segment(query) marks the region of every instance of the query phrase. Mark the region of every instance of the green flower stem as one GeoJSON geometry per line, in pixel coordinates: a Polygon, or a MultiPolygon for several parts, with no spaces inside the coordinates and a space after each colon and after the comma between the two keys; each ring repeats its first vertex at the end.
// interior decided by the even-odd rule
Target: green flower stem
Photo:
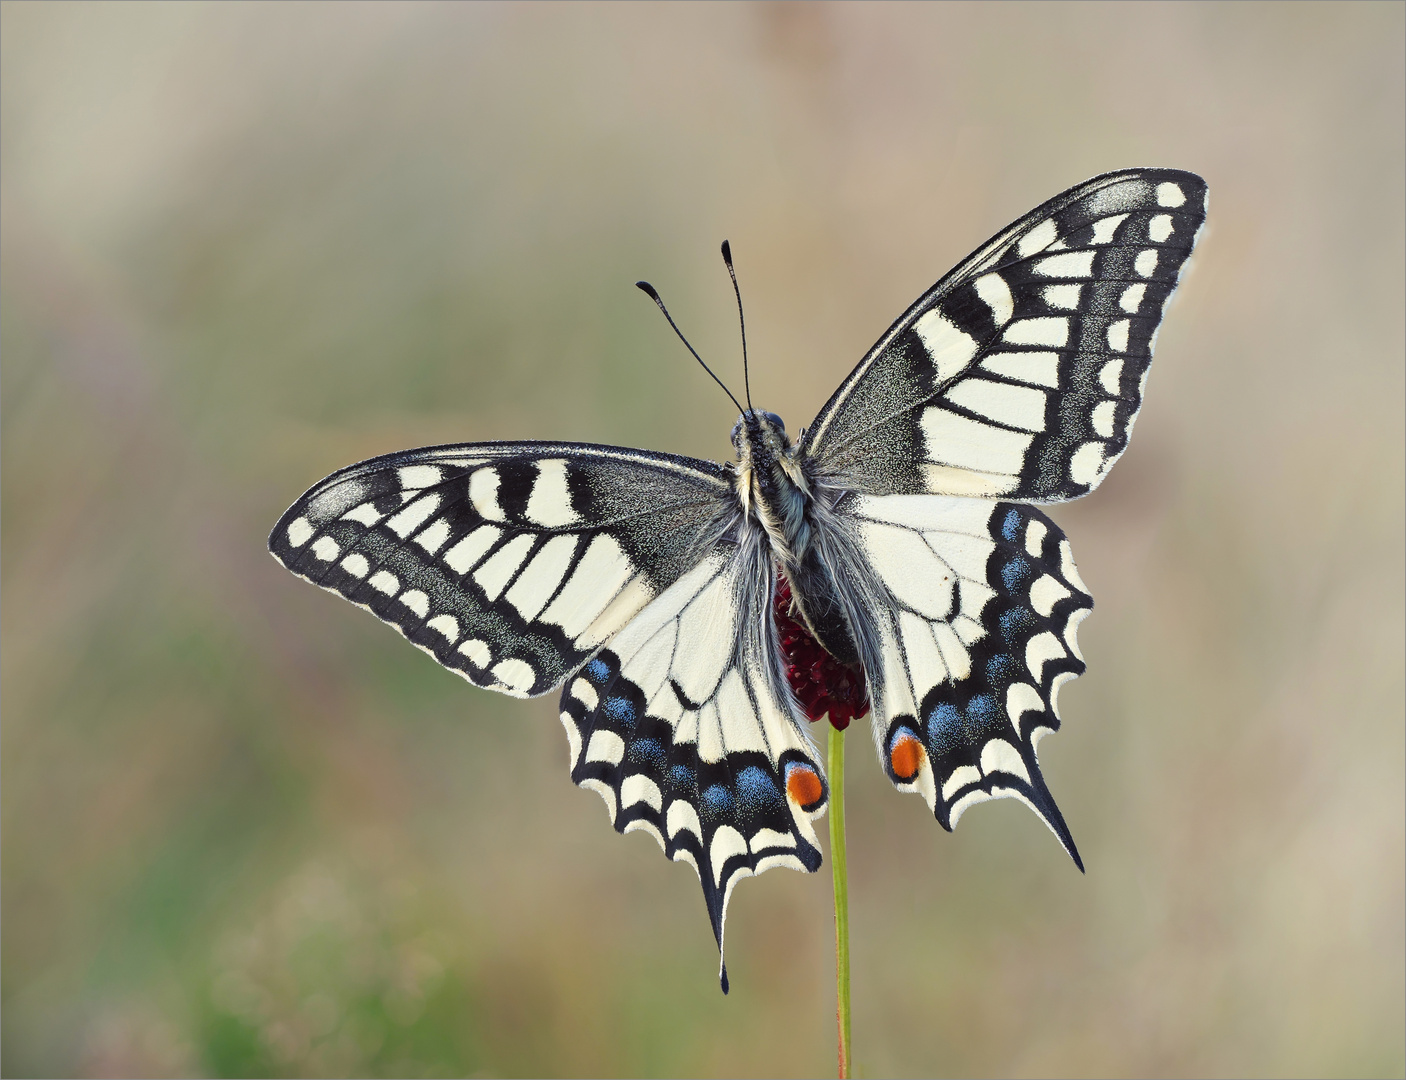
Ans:
{"type": "Polygon", "coordinates": [[[844,789],[844,732],[831,726],[828,737],[828,767],[830,787],[829,823],[830,831],[830,851],[833,875],[835,911],[838,1050],[838,1076],[843,1080],[850,1076],[851,1042],[850,965],[844,789]]]}

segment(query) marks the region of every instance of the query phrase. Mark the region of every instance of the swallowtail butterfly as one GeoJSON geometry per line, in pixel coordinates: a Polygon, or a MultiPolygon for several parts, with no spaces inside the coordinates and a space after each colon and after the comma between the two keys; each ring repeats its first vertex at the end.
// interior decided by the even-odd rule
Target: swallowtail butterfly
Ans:
{"type": "Polygon", "coordinates": [[[897,789],[918,794],[946,830],[974,803],[1003,796],[1026,802],[1082,868],[1074,842],[1037,766],[1038,739],[1059,727],[1058,689],[1085,669],[1074,632],[1093,605],[1061,530],[1033,504],[1073,500],[1095,489],[1124,450],[1140,406],[1160,321],[1206,216],[1206,184],[1194,174],[1132,168],[1073,186],[1000,232],[931,288],[884,334],[794,442],[776,414],[745,408],[731,435],[738,461],[723,464],[640,450],[574,443],[487,442],[410,449],[346,467],[315,485],[282,516],[268,540],[271,553],[292,572],[369,610],[471,684],[525,698],[559,691],[574,783],[600,794],[616,832],[643,831],[697,872],[721,955],[727,902],[737,880],[779,866],[814,872],[822,862],[813,823],[827,808],[828,784],[806,722],[828,715],[839,727],[868,710],[882,766],[897,789]]]}

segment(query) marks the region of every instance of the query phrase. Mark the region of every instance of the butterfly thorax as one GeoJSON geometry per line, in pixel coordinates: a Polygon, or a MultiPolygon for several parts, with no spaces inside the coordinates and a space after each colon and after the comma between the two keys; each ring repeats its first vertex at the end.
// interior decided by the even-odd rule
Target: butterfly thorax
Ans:
{"type": "Polygon", "coordinates": [[[770,540],[774,555],[783,567],[793,565],[803,557],[809,544],[810,528],[807,511],[812,496],[809,482],[804,474],[782,420],[773,413],[751,410],[739,418],[732,435],[738,454],[736,489],[746,521],[762,527],[770,540]]]}
{"type": "Polygon", "coordinates": [[[796,447],[792,444],[779,415],[752,409],[740,417],[733,431],[733,441],[738,453],[736,489],[746,525],[763,530],[778,568],[788,583],[794,612],[825,650],[845,664],[857,665],[860,657],[832,575],[818,547],[815,529],[815,489],[796,447]]]}

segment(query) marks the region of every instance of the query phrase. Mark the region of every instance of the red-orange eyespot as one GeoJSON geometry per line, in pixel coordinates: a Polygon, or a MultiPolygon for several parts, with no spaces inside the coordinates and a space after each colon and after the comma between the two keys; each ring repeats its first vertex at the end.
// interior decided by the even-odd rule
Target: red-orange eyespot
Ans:
{"type": "Polygon", "coordinates": [[[786,784],[789,798],[802,807],[808,807],[819,801],[823,795],[824,789],[821,780],[813,770],[798,765],[789,771],[786,784]]]}
{"type": "Polygon", "coordinates": [[[910,781],[917,775],[923,762],[925,754],[922,746],[917,739],[905,733],[901,733],[891,746],[890,761],[893,773],[901,781],[910,781]]]}

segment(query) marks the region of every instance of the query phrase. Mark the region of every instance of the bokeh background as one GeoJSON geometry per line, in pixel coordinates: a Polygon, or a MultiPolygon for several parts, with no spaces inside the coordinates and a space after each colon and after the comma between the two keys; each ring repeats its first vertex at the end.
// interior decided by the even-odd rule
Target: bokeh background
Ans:
{"type": "Polygon", "coordinates": [[[728,922],[732,996],[717,993],[715,952],[695,879],[642,836],[616,837],[596,796],[571,786],[553,700],[521,703],[469,688],[365,614],[288,576],[264,551],[266,530],[300,491],[342,464],[412,445],[498,438],[581,438],[722,459],[734,413],[631,283],[653,280],[701,351],[735,382],[740,371],[732,294],[716,247],[731,238],[750,318],[755,398],[799,427],[910,300],[999,227],[1075,181],[1130,163],[1188,167],[1210,180],[1211,227],[1168,321],[1132,449],[1095,497],[1057,510],[1099,605],[1080,636],[1091,668],[1063,693],[1064,732],[1042,744],[1047,775],[1087,861],[1080,876],[1039,821],[1012,801],[977,808],[948,836],[915,799],[893,794],[856,728],[849,773],[855,1055],[861,1075],[1402,1075],[1404,1071],[1403,386],[1404,17],[1403,5],[161,5],[5,3],[0,11],[3,525],[3,1068],[5,1075],[822,1075],[834,1069],[832,913],[828,877],[771,873],[738,889],[728,922]]]}

